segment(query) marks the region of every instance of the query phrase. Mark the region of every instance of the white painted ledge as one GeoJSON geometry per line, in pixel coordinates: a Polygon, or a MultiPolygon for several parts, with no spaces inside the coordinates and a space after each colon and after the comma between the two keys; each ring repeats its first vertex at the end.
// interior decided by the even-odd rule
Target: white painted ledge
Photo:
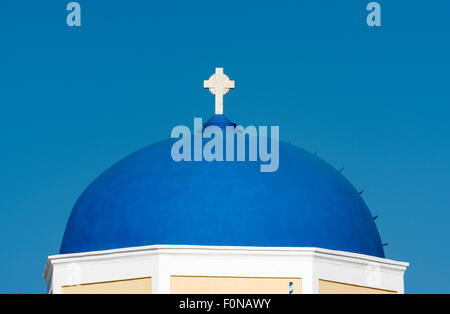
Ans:
{"type": "Polygon", "coordinates": [[[152,293],[170,293],[170,275],[199,276],[275,277],[302,277],[303,293],[318,293],[318,281],[322,279],[375,288],[395,291],[404,293],[403,276],[409,263],[354,253],[317,248],[301,247],[255,247],[221,246],[164,245],[145,246],[49,256],[43,275],[47,283],[48,292],[60,293],[61,287],[71,285],[148,277],[152,277],[152,293]]]}

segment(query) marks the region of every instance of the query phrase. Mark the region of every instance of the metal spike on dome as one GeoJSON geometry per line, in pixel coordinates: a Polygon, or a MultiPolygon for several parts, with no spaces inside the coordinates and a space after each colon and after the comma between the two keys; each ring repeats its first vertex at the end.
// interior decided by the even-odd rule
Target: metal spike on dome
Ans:
{"type": "Polygon", "coordinates": [[[375,220],[378,218],[378,215],[377,215],[372,218],[375,220]]]}
{"type": "Polygon", "coordinates": [[[339,171],[341,173],[344,169],[346,167],[342,167],[339,171]]]}
{"type": "Polygon", "coordinates": [[[361,190],[359,193],[360,196],[364,191],[365,190],[361,190]]]}
{"type": "Polygon", "coordinates": [[[383,243],[382,246],[388,246],[390,244],[388,243],[383,243]]]}

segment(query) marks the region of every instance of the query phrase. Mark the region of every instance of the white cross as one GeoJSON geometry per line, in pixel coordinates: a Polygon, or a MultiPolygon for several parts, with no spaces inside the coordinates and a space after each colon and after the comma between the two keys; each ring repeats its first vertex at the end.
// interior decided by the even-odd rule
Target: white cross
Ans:
{"type": "Polygon", "coordinates": [[[230,80],[228,76],[223,73],[223,68],[216,68],[216,72],[206,81],[204,81],[204,88],[208,88],[211,93],[215,95],[215,114],[223,114],[223,96],[231,89],[235,89],[235,84],[234,80],[230,80]]]}

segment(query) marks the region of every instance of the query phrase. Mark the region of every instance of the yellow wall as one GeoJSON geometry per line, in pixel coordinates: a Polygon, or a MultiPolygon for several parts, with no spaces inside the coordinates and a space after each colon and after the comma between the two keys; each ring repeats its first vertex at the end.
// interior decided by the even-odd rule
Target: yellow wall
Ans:
{"type": "Polygon", "coordinates": [[[386,290],[373,288],[361,286],[342,283],[324,280],[319,280],[319,294],[394,294],[397,292],[386,290]]]}
{"type": "MultiPolygon", "coordinates": [[[[216,293],[231,294],[285,294],[289,293],[289,282],[293,282],[294,294],[300,294],[302,290],[302,278],[255,277],[226,277],[212,276],[208,277],[204,276],[171,276],[170,283],[170,292],[176,294],[184,293],[197,294],[212,294],[216,293]]],[[[76,286],[66,286],[61,288],[61,293],[66,294],[148,294],[152,293],[152,282],[150,277],[125,280],[78,285],[76,286]]],[[[325,280],[319,280],[319,294],[394,294],[398,292],[331,281],[325,280]]]]}
{"type": "Polygon", "coordinates": [[[151,278],[150,277],[146,278],[141,278],[125,280],[106,282],[95,283],[89,284],[85,284],[74,286],[66,286],[61,288],[61,293],[66,294],[151,294],[152,290],[152,285],[151,278]]]}
{"type": "Polygon", "coordinates": [[[289,294],[289,282],[294,282],[294,294],[300,294],[302,290],[302,282],[300,278],[267,278],[245,277],[208,277],[186,276],[171,276],[170,291],[175,294],[189,293],[194,294],[212,294],[216,293],[223,294],[289,294]]]}

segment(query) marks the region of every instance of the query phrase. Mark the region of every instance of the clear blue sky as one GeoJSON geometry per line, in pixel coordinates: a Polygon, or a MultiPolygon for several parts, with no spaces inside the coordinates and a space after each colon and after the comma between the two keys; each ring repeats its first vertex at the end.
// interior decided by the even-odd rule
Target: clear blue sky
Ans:
{"type": "Polygon", "coordinates": [[[82,7],[82,28],[71,28],[66,25],[66,1],[34,1],[0,0],[0,292],[45,292],[42,274],[47,256],[58,252],[66,221],[77,198],[92,180],[115,162],[140,148],[170,136],[171,129],[178,124],[192,125],[194,116],[208,118],[213,112],[213,97],[201,86],[219,65],[236,81],[236,88],[225,97],[225,115],[243,125],[280,125],[280,138],[317,154],[336,168],[345,166],[344,175],[359,189],[373,214],[378,215],[377,224],[384,242],[390,243],[386,248],[386,257],[412,263],[405,276],[406,292],[450,292],[450,227],[450,94],[450,2],[442,0],[420,1],[379,1],[382,7],[382,28],[368,28],[366,21],[368,0],[326,1],[79,1],[82,7]]]}

